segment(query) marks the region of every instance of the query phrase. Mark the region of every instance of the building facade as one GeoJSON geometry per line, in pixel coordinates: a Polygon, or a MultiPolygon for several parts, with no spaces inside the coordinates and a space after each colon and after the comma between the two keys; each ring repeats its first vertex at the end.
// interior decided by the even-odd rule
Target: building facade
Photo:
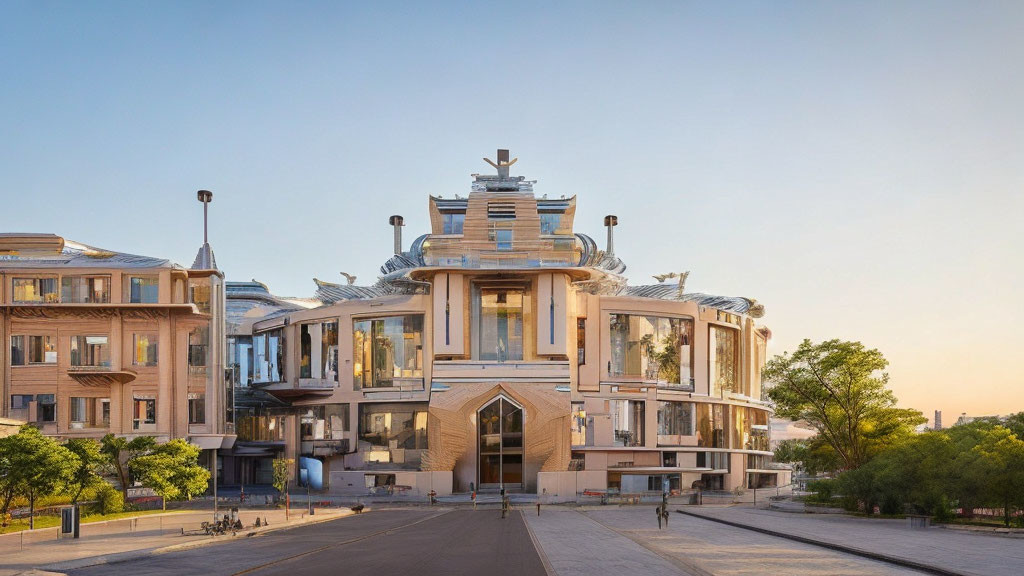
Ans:
{"type": "Polygon", "coordinates": [[[298,472],[316,487],[339,493],[365,493],[376,489],[451,492],[504,488],[566,497],[588,489],[633,492],[689,489],[696,485],[711,489],[772,486],[783,472],[770,465],[769,408],[762,400],[760,375],[770,331],[756,323],[764,309],[753,300],[684,292],[686,273],[665,275],[660,284],[629,286],[623,275],[626,266],[614,253],[615,216],[606,216],[607,244],[603,251],[590,236],[574,232],[575,198],[535,196],[531,180],[509,174],[513,160],[499,150],[495,175],[474,175],[469,196],[429,197],[430,231],[404,246],[401,216],[391,216],[396,244],[376,283],[364,285],[318,281],[315,299],[280,299],[259,282],[227,283],[228,374],[234,387],[239,442],[223,459],[225,480],[268,482],[271,460],[279,455],[297,459],[298,472]]]}
{"type": "Polygon", "coordinates": [[[0,233],[0,342],[0,389],[3,399],[0,416],[34,424],[45,434],[61,438],[150,435],[161,441],[182,437],[206,450],[226,448],[233,442],[231,393],[224,376],[224,283],[208,244],[204,244],[193,268],[187,270],[167,260],[103,250],[48,234],[20,234],[0,233]]]}

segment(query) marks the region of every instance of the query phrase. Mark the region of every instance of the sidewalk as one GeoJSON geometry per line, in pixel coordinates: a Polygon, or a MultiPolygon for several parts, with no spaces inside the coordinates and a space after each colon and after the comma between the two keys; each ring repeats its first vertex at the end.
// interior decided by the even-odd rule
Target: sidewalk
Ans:
{"type": "Polygon", "coordinates": [[[684,512],[700,517],[722,520],[775,533],[795,536],[828,545],[843,546],[865,552],[903,559],[949,572],[975,576],[1018,576],[1024,564],[1024,547],[1020,539],[948,530],[935,527],[924,529],[909,528],[906,520],[875,519],[828,515],[807,515],[755,509],[748,507],[687,507],[684,512]]]}
{"type": "MultiPolygon", "coordinates": [[[[17,543],[0,543],[0,576],[11,576],[30,571],[35,568],[48,571],[61,572],[90,565],[110,563],[175,549],[225,542],[255,534],[340,518],[352,514],[348,509],[316,509],[314,516],[308,516],[305,507],[291,510],[289,521],[285,521],[285,510],[241,510],[238,515],[246,528],[234,536],[230,535],[223,536],[189,535],[189,531],[199,530],[202,522],[212,520],[212,511],[204,511],[163,514],[81,525],[81,538],[56,540],[56,529],[48,529],[51,534],[47,540],[28,543],[20,550],[17,543]],[[251,528],[257,517],[268,522],[269,526],[256,529],[251,528]]],[[[13,534],[4,537],[18,536],[13,534]]]]}

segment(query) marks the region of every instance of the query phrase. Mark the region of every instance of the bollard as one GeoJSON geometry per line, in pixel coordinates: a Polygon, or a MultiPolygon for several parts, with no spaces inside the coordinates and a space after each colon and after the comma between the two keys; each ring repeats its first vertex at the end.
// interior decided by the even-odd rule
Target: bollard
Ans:
{"type": "Polygon", "coordinates": [[[539,518],[540,514],[541,504],[539,501],[536,503],[537,511],[537,515],[539,518]]]}

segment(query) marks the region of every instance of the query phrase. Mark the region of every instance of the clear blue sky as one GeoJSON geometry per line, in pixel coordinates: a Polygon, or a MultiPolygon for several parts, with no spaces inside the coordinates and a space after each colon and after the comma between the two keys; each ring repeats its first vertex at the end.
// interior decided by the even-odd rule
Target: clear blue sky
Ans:
{"type": "Polygon", "coordinates": [[[617,249],[633,282],[651,282],[650,274],[691,269],[688,289],[759,298],[767,307],[773,351],[791,350],[803,337],[859,339],[886,352],[901,403],[926,411],[943,408],[948,423],[960,412],[997,413],[1024,410],[1021,342],[1024,224],[1024,2],[594,3],[503,3],[501,7],[451,3],[12,2],[0,3],[0,231],[52,232],[101,247],[164,257],[189,265],[201,241],[201,210],[193,192],[200,187],[214,191],[211,243],[230,280],[260,279],[281,295],[311,295],[314,276],[340,282],[339,269],[370,283],[390,251],[389,214],[406,216],[406,241],[427,230],[427,194],[467,194],[470,173],[490,171],[480,158],[506,146],[520,159],[513,172],[538,180],[537,194],[578,195],[577,230],[602,239],[601,216],[618,214],[617,249]]]}

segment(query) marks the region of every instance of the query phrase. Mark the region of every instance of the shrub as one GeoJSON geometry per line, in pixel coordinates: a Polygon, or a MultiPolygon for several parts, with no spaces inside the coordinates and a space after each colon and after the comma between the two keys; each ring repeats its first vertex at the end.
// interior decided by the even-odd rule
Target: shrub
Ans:
{"type": "Polygon", "coordinates": [[[99,513],[103,515],[117,513],[124,511],[125,505],[123,494],[107,482],[103,482],[96,490],[96,504],[99,513]]]}
{"type": "Polygon", "coordinates": [[[934,510],[934,517],[936,521],[943,522],[948,522],[954,519],[955,514],[947,496],[944,493],[940,498],[934,510]]]}
{"type": "Polygon", "coordinates": [[[807,488],[812,493],[806,498],[806,502],[827,504],[831,503],[835,494],[835,481],[831,479],[822,479],[814,481],[808,483],[807,488]]]}

